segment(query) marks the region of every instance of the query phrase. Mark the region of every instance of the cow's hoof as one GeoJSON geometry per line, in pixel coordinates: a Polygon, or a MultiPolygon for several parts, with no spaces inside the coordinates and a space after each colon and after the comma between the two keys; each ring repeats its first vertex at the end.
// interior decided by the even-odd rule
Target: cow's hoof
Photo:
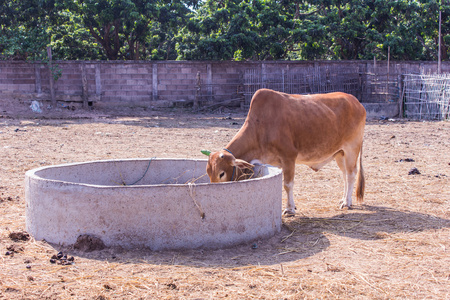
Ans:
{"type": "Polygon", "coordinates": [[[351,209],[351,205],[347,205],[346,203],[342,203],[340,206],[340,209],[351,209]]]}
{"type": "Polygon", "coordinates": [[[286,209],[283,211],[283,215],[287,217],[291,217],[295,216],[295,210],[291,209],[286,209]]]}

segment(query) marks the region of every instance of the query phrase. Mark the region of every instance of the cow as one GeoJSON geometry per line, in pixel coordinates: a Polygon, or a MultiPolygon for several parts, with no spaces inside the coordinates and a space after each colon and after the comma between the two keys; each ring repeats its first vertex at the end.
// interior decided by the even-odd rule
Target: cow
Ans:
{"type": "Polygon", "coordinates": [[[356,179],[356,195],[358,203],[363,202],[365,182],[362,161],[362,150],[366,113],[365,109],[355,96],[341,92],[336,92],[325,94],[297,95],[283,93],[268,89],[260,89],[253,95],[247,117],[243,125],[226,147],[219,151],[210,153],[206,169],[208,175],[212,183],[238,180],[239,170],[252,168],[255,162],[281,167],[284,181],[283,185],[287,195],[287,204],[283,214],[290,216],[295,215],[295,206],[293,192],[295,169],[295,163],[304,164],[317,171],[334,159],[343,173],[344,181],[344,193],[340,208],[352,207],[352,194],[356,179]]]}

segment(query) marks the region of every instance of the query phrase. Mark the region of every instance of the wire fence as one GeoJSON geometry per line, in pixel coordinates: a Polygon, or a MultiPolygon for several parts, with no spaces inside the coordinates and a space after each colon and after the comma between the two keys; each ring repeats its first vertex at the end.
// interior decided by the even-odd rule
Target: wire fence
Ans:
{"type": "Polygon", "coordinates": [[[318,66],[314,67],[308,67],[284,69],[263,70],[259,68],[250,68],[245,71],[243,80],[245,103],[249,105],[253,94],[260,88],[267,88],[290,94],[310,94],[336,92],[339,91],[351,94],[358,98],[361,102],[368,103],[373,103],[396,102],[399,100],[398,79],[397,75],[389,77],[385,74],[373,74],[365,72],[361,72],[358,66],[318,66]]]}
{"type": "Polygon", "coordinates": [[[404,76],[403,83],[403,115],[408,118],[424,120],[450,120],[450,74],[432,75],[421,75],[409,74],[404,76]]]}
{"type": "Polygon", "coordinates": [[[245,70],[244,79],[244,93],[246,100],[253,95],[255,91],[261,88],[267,88],[290,94],[306,94],[325,93],[339,91],[355,94],[359,92],[360,78],[358,68],[342,68],[338,71],[330,67],[302,67],[288,70],[284,69],[265,71],[255,68],[245,70]]]}

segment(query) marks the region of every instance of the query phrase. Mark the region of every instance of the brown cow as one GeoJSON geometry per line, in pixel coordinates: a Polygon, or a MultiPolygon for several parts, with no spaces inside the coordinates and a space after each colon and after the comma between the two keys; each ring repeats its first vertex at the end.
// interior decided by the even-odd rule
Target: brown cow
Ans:
{"type": "Polygon", "coordinates": [[[237,180],[236,173],[236,168],[250,168],[255,160],[283,168],[284,186],[288,196],[287,206],[283,214],[295,215],[295,206],[293,194],[293,188],[296,163],[307,165],[316,171],[334,159],[343,173],[345,185],[341,208],[351,206],[353,188],[357,176],[356,191],[357,202],[362,202],[364,193],[364,177],[362,163],[362,148],[366,114],[365,109],[354,96],[340,92],[325,94],[303,95],[291,95],[267,89],[260,89],[253,96],[247,118],[239,131],[223,150],[210,154],[207,166],[207,173],[211,182],[220,182],[237,180]]]}

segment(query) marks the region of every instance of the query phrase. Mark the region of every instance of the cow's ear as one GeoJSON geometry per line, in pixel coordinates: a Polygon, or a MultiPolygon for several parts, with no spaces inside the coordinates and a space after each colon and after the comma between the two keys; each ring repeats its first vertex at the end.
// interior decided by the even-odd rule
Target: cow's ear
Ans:
{"type": "Polygon", "coordinates": [[[253,169],[254,167],[255,166],[241,159],[235,159],[233,165],[241,169],[253,169]]]}

